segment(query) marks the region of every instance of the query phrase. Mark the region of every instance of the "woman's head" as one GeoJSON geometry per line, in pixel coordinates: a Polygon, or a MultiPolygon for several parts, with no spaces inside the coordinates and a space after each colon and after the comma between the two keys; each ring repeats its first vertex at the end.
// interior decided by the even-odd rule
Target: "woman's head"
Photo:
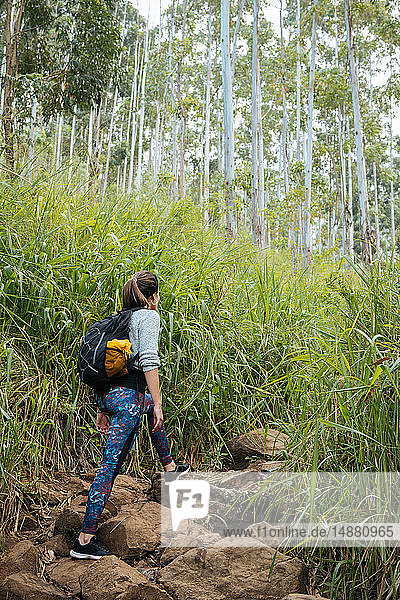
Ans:
{"type": "Polygon", "coordinates": [[[139,271],[132,276],[124,285],[122,293],[122,298],[123,308],[131,309],[142,306],[148,308],[146,307],[156,306],[158,298],[157,296],[159,287],[157,275],[149,271],[139,271]]]}

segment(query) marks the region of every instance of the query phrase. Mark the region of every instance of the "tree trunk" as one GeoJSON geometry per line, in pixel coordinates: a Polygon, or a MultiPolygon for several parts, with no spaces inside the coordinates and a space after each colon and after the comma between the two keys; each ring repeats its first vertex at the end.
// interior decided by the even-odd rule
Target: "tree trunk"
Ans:
{"type": "MultiPolygon", "coordinates": [[[[347,204],[349,213],[351,218],[350,223],[350,248],[351,256],[354,256],[354,230],[353,207],[353,189],[352,168],[351,151],[349,147],[348,156],[348,168],[347,166],[348,174],[348,190],[347,194],[348,200],[347,204]]],[[[346,128],[347,133],[347,137],[350,141],[350,131],[349,120],[347,117],[346,128]]]]}
{"type": "MultiPolygon", "coordinates": [[[[0,72],[1,80],[4,81],[6,70],[6,53],[7,55],[6,49],[6,45],[4,45],[3,53],[2,58],[1,68],[0,72]]],[[[4,101],[4,84],[1,89],[0,104],[0,115],[4,114],[3,113],[4,101]]]]}
{"type": "Polygon", "coordinates": [[[7,0],[6,8],[5,31],[5,42],[6,48],[3,99],[3,110],[2,114],[4,133],[6,168],[6,177],[13,177],[15,169],[14,140],[13,104],[14,98],[14,83],[18,70],[18,50],[22,19],[24,7],[24,0],[17,0],[14,7],[14,0],[7,0]]]}
{"type": "Polygon", "coordinates": [[[349,210],[346,186],[346,165],[343,147],[343,142],[345,131],[344,108],[342,107],[338,113],[338,131],[339,147],[340,169],[341,176],[340,185],[340,194],[342,202],[342,246],[343,254],[348,256],[352,254],[352,250],[350,240],[350,233],[352,221],[352,216],[349,210]]]}
{"type": "Polygon", "coordinates": [[[129,169],[127,189],[127,194],[130,195],[132,191],[135,152],[137,131],[137,104],[139,80],[138,75],[140,69],[143,73],[144,55],[143,53],[139,68],[139,60],[135,65],[134,92],[131,125],[130,154],[129,169]]]}
{"type": "Polygon", "coordinates": [[[29,138],[28,161],[28,176],[30,180],[33,173],[33,163],[35,143],[36,131],[36,123],[37,103],[37,99],[38,98],[34,97],[32,102],[31,115],[31,120],[29,138]]]}
{"type": "Polygon", "coordinates": [[[93,138],[94,120],[95,110],[93,106],[91,106],[89,117],[88,129],[87,152],[87,165],[86,163],[87,174],[88,182],[92,174],[91,169],[92,169],[93,147],[93,138]]]}
{"type": "Polygon", "coordinates": [[[374,198],[375,220],[375,225],[376,247],[376,251],[379,256],[380,252],[380,236],[379,213],[378,197],[377,178],[377,174],[376,163],[374,160],[373,165],[373,174],[374,194],[374,198]]]}
{"type": "Polygon", "coordinates": [[[368,194],[364,150],[363,133],[359,97],[359,87],[358,74],[355,61],[354,43],[352,37],[352,26],[350,8],[350,0],[345,0],[345,14],[349,62],[353,105],[355,136],[357,155],[357,165],[358,185],[360,212],[360,222],[362,250],[362,259],[365,264],[370,264],[371,260],[371,235],[368,204],[368,194]]]}
{"type": "MultiPolygon", "coordinates": [[[[265,197],[265,183],[264,160],[263,128],[262,121],[262,106],[261,83],[259,64],[258,41],[257,44],[256,68],[257,82],[257,116],[258,138],[259,170],[258,174],[259,182],[259,205],[260,217],[261,239],[261,243],[265,248],[266,242],[265,211],[266,206],[265,197]]],[[[257,41],[258,39],[258,19],[257,21],[257,41]]]]}
{"type": "Polygon", "coordinates": [[[170,91],[171,105],[171,119],[172,141],[172,155],[171,159],[172,171],[172,190],[174,198],[177,196],[177,185],[176,150],[177,126],[175,112],[175,90],[172,66],[172,44],[174,36],[175,3],[175,0],[172,0],[171,13],[171,21],[169,33],[169,47],[168,51],[170,91]]]}
{"type": "Polygon", "coordinates": [[[224,104],[224,169],[225,191],[226,211],[225,234],[227,239],[233,239],[236,235],[236,226],[234,214],[233,182],[234,170],[234,137],[233,118],[232,95],[232,84],[231,63],[230,48],[229,15],[230,11],[229,0],[221,0],[221,43],[222,65],[223,96],[224,104]]]}
{"type": "Polygon", "coordinates": [[[212,35],[211,31],[212,21],[211,3],[209,0],[208,29],[208,46],[207,69],[206,97],[205,108],[205,132],[204,155],[204,184],[203,207],[203,215],[206,226],[208,225],[209,219],[209,194],[210,178],[209,174],[210,156],[210,105],[211,83],[211,70],[212,48],[212,35]]]}
{"type": "Polygon", "coordinates": [[[261,224],[259,207],[260,203],[259,198],[260,193],[259,186],[259,172],[258,165],[259,161],[258,146],[258,98],[257,71],[258,49],[258,0],[253,0],[253,32],[252,55],[252,109],[251,113],[252,139],[252,159],[251,182],[251,196],[252,218],[252,230],[253,242],[255,246],[260,248],[262,244],[261,237],[261,224]]]}
{"type": "MultiPolygon", "coordinates": [[[[301,157],[301,49],[300,45],[301,29],[301,0],[297,0],[296,21],[297,36],[296,45],[296,158],[298,163],[300,163],[301,157]]],[[[300,198],[298,210],[298,248],[302,248],[302,223],[303,203],[301,198],[300,198]]],[[[301,180],[299,175],[298,185],[301,186],[301,180]]]]}
{"type": "MultiPolygon", "coordinates": [[[[391,237],[392,247],[394,250],[396,241],[395,222],[395,218],[394,195],[394,183],[391,177],[390,184],[390,202],[391,224],[391,237]]],[[[391,176],[393,176],[393,127],[392,102],[390,98],[390,162],[391,176]]]]}
{"type": "Polygon", "coordinates": [[[232,84],[233,86],[234,75],[235,77],[236,56],[237,40],[240,28],[242,13],[244,5],[245,0],[241,0],[238,11],[237,21],[236,22],[233,40],[232,47],[232,64],[231,68],[232,76],[232,84]]]}
{"type": "MultiPolygon", "coordinates": [[[[130,145],[130,129],[132,120],[133,108],[134,90],[136,86],[136,82],[138,59],[138,40],[136,40],[135,49],[134,72],[134,77],[132,81],[130,99],[128,113],[128,120],[125,139],[126,144],[126,148],[129,149],[130,145]]],[[[127,153],[124,159],[122,182],[122,187],[124,193],[126,190],[126,181],[127,173],[128,155],[127,153]]]]}
{"type": "MultiPolygon", "coordinates": [[[[373,164],[373,175],[374,197],[375,226],[375,237],[376,251],[379,257],[380,251],[380,236],[379,213],[378,197],[377,180],[377,175],[376,162],[374,159],[373,164]]],[[[372,71],[372,52],[370,55],[370,109],[372,115],[373,113],[374,106],[373,97],[372,71]]]]}
{"type": "Polygon", "coordinates": [[[62,113],[59,117],[58,123],[57,138],[57,144],[56,159],[55,164],[56,162],[56,170],[58,170],[60,166],[62,150],[62,131],[64,118],[62,113]]]}
{"type": "Polygon", "coordinates": [[[109,167],[110,161],[112,142],[114,122],[115,116],[116,108],[118,93],[118,87],[116,86],[115,88],[112,109],[111,112],[111,119],[109,129],[107,147],[107,151],[106,164],[104,174],[102,194],[102,198],[104,199],[106,191],[108,180],[109,167]]]}
{"type": "Polygon", "coordinates": [[[76,117],[77,107],[75,104],[71,128],[70,143],[69,160],[68,181],[69,185],[71,183],[72,171],[72,163],[74,148],[75,141],[76,121],[76,117]]]}
{"type": "Polygon", "coordinates": [[[304,269],[309,263],[311,258],[312,246],[310,237],[311,231],[311,203],[312,181],[313,147],[313,114],[314,94],[315,72],[315,61],[317,33],[317,10],[318,0],[314,0],[311,51],[308,97],[307,141],[307,150],[305,176],[305,207],[303,223],[303,242],[302,265],[304,269]]]}
{"type": "Polygon", "coordinates": [[[138,152],[137,174],[136,179],[136,187],[139,191],[142,183],[142,172],[143,150],[143,140],[144,122],[145,100],[145,89],[148,58],[149,34],[149,22],[147,22],[145,42],[143,72],[142,76],[141,89],[141,99],[140,110],[139,129],[138,152]]]}
{"type": "MultiPolygon", "coordinates": [[[[186,193],[185,170],[185,146],[186,124],[186,111],[182,103],[181,86],[182,58],[180,59],[178,65],[178,80],[177,84],[178,96],[178,101],[180,112],[180,162],[179,185],[179,190],[180,198],[183,199],[186,193]]],[[[187,0],[183,0],[182,14],[183,18],[181,40],[183,45],[185,36],[186,18],[186,12],[187,0]]]]}
{"type": "Polygon", "coordinates": [[[283,110],[282,121],[282,141],[283,163],[284,187],[285,195],[287,195],[289,191],[288,155],[287,148],[287,108],[286,85],[285,60],[284,49],[283,26],[283,0],[281,0],[280,5],[280,43],[281,65],[281,75],[282,97],[282,106],[283,110]]]}
{"type": "Polygon", "coordinates": [[[89,161],[89,175],[90,177],[89,184],[92,184],[94,193],[96,193],[98,184],[98,178],[100,170],[99,165],[99,161],[101,150],[101,115],[103,106],[103,102],[102,98],[99,98],[99,101],[96,107],[96,111],[93,115],[94,123],[94,146],[92,154],[89,161]]]}

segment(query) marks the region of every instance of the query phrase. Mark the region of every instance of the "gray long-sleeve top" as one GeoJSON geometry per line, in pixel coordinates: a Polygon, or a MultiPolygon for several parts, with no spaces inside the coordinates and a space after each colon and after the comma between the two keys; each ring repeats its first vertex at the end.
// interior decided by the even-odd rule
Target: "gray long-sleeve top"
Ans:
{"type": "Polygon", "coordinates": [[[160,361],[158,351],[158,342],[160,327],[160,317],[157,311],[145,308],[132,312],[129,328],[129,339],[132,345],[133,356],[139,353],[138,359],[134,360],[134,366],[140,369],[144,372],[149,371],[160,366],[160,361]]]}

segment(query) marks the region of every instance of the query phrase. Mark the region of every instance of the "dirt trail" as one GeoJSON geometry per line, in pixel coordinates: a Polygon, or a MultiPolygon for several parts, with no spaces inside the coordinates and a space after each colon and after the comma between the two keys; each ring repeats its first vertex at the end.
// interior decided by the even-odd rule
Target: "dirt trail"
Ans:
{"type": "MultiPolygon", "coordinates": [[[[40,493],[41,502],[34,506],[29,514],[21,515],[22,532],[10,534],[6,541],[6,552],[0,563],[0,600],[54,600],[59,599],[108,600],[305,600],[321,596],[307,596],[307,569],[301,560],[281,553],[261,542],[255,540],[245,547],[239,541],[234,548],[227,540],[209,531],[199,524],[192,524],[182,531],[182,547],[161,547],[160,542],[161,511],[169,511],[160,504],[160,473],[147,480],[123,475],[117,476],[112,492],[102,516],[98,537],[116,554],[96,561],[71,559],[68,553],[82,524],[88,492],[95,473],[79,477],[64,473],[56,473],[51,483],[41,485],[40,493]],[[194,537],[199,547],[191,547],[194,537]]],[[[243,443],[237,442],[233,454],[243,460],[246,453],[242,449],[250,441],[242,439],[243,443]]],[[[274,452],[266,453],[265,444],[261,454],[264,458],[274,458],[274,452]]],[[[258,461],[249,468],[258,469],[266,463],[258,461]]],[[[279,467],[279,462],[267,462],[271,469],[279,467]]],[[[236,471],[226,473],[227,479],[238,476],[236,471]]]]}

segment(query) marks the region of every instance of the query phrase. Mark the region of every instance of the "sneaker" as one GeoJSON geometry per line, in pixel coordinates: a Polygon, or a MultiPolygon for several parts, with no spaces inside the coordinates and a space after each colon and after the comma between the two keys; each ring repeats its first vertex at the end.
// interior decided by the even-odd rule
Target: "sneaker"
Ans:
{"type": "Polygon", "coordinates": [[[85,559],[99,559],[103,556],[112,555],[112,553],[94,536],[87,544],[81,544],[78,538],[76,539],[72,548],[70,551],[70,556],[74,558],[85,559]]]}
{"type": "Polygon", "coordinates": [[[188,472],[191,469],[190,464],[186,463],[176,463],[176,468],[172,471],[170,471],[164,472],[164,481],[167,486],[171,481],[174,481],[180,478],[183,474],[188,472]]]}

